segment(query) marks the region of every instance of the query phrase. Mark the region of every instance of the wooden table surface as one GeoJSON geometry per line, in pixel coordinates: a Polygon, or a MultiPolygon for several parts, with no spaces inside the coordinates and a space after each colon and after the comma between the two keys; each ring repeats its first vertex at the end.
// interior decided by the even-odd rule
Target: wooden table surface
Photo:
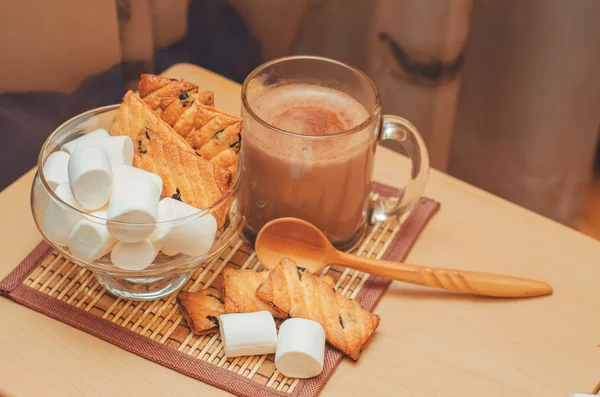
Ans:
{"type": "MultiPolygon", "coordinates": [[[[413,263],[504,273],[540,279],[551,283],[556,290],[553,296],[528,300],[502,300],[464,297],[394,282],[375,310],[382,318],[380,326],[357,363],[345,359],[323,390],[323,395],[363,396],[367,395],[471,397],[490,396],[566,396],[576,392],[591,392],[600,377],[600,243],[579,233],[432,169],[426,195],[442,202],[441,210],[430,222],[408,258],[413,263]]],[[[227,393],[141,358],[6,299],[0,297],[0,393],[15,396],[51,395],[64,396],[100,395],[107,396],[163,395],[176,396],[223,395],[227,393]]],[[[41,239],[32,219],[29,204],[29,191],[34,172],[30,171],[0,194],[0,279],[8,274],[41,239]]],[[[240,110],[240,85],[193,65],[175,65],[165,73],[170,77],[183,78],[215,93],[217,106],[234,113],[240,110]]],[[[375,180],[398,186],[397,175],[408,168],[407,162],[394,152],[380,147],[377,154],[375,180]]]]}

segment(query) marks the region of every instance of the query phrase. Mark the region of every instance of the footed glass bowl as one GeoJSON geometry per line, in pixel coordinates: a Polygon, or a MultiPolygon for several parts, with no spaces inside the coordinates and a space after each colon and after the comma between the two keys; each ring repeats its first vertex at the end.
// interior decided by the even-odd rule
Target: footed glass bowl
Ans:
{"type": "MultiPolygon", "coordinates": [[[[48,243],[72,262],[94,272],[97,279],[107,290],[120,297],[141,300],[154,300],[168,295],[179,289],[187,280],[194,269],[220,255],[239,234],[243,226],[245,218],[245,207],[240,184],[241,164],[238,164],[238,173],[230,188],[219,201],[209,208],[189,215],[168,221],[142,224],[110,221],[102,217],[91,215],[70,205],[59,197],[45,177],[43,167],[48,156],[54,152],[59,151],[63,144],[99,128],[108,129],[120,105],[110,105],[85,112],[65,122],[52,133],[43,145],[38,160],[38,168],[31,191],[31,206],[36,225],[48,243]],[[118,230],[123,233],[152,229],[156,234],[177,228],[181,234],[188,235],[189,228],[204,224],[213,213],[225,214],[224,221],[213,238],[197,242],[203,244],[202,253],[196,256],[170,252],[165,249],[171,256],[164,253],[158,242],[155,250],[161,249],[150,265],[141,270],[133,270],[115,266],[111,261],[111,251],[97,259],[91,260],[83,259],[78,253],[69,249],[67,237],[76,225],[83,221],[90,230],[118,230]]],[[[84,234],[83,243],[94,244],[93,235],[84,234]]]]}

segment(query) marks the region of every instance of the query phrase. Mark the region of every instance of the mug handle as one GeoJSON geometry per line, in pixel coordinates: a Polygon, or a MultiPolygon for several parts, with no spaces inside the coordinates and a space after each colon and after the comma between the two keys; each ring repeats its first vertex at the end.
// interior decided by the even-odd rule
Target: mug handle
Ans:
{"type": "Polygon", "coordinates": [[[378,139],[378,143],[385,140],[394,140],[402,144],[412,161],[411,175],[411,179],[399,197],[380,198],[375,200],[372,204],[372,210],[370,218],[371,223],[383,222],[393,217],[400,216],[411,210],[422,195],[427,182],[429,169],[429,158],[427,148],[423,139],[414,125],[405,119],[397,116],[385,115],[382,118],[381,131],[378,139]]]}

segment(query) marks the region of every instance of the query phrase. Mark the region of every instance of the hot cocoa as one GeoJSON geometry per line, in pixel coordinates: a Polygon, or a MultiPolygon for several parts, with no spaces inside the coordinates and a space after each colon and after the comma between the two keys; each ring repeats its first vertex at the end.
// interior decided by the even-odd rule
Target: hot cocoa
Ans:
{"type": "Polygon", "coordinates": [[[331,241],[339,243],[353,236],[364,223],[364,213],[369,192],[373,164],[377,130],[370,126],[371,132],[355,133],[343,133],[357,127],[369,117],[369,113],[362,104],[346,93],[337,90],[316,85],[300,84],[290,84],[266,90],[253,100],[250,107],[260,120],[244,117],[244,140],[242,148],[248,205],[247,214],[247,224],[250,234],[257,233],[266,222],[279,217],[297,217],[312,223],[322,230],[331,241]]]}

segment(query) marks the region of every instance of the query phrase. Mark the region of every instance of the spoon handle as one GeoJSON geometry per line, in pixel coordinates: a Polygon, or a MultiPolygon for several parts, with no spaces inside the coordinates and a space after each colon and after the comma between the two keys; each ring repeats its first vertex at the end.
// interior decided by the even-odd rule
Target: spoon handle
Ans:
{"type": "Polygon", "coordinates": [[[339,259],[334,262],[356,270],[403,282],[435,288],[462,292],[477,295],[499,297],[531,297],[547,295],[552,293],[552,287],[546,283],[534,280],[509,276],[471,271],[427,267],[396,262],[392,262],[362,257],[342,252],[339,252],[339,259]]]}

